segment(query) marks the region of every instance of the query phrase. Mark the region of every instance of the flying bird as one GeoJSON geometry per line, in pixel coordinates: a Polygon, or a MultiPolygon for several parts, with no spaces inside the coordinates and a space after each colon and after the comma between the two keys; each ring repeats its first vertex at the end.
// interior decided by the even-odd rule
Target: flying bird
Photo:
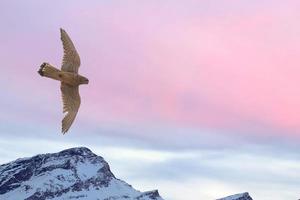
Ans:
{"type": "Polygon", "coordinates": [[[38,72],[41,76],[50,78],[62,82],[60,87],[62,96],[64,117],[62,121],[62,133],[65,134],[69,129],[74,121],[79,109],[81,101],[79,93],[79,85],[84,84],[88,84],[89,80],[85,77],[77,73],[80,65],[80,58],[78,54],[72,41],[64,29],[60,29],[62,43],[64,52],[61,70],[58,69],[48,63],[44,62],[40,67],[38,72]]]}

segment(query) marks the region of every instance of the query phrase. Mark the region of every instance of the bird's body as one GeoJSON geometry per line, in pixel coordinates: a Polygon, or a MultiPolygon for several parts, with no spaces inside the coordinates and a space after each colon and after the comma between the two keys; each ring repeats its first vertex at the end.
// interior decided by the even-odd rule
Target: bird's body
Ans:
{"type": "Polygon", "coordinates": [[[48,63],[43,63],[40,67],[38,73],[42,76],[44,76],[61,82],[61,88],[63,104],[63,113],[66,113],[62,121],[62,133],[66,133],[69,129],[73,122],[77,114],[81,101],[79,93],[79,85],[84,84],[88,84],[88,79],[83,76],[78,74],[78,69],[80,65],[80,59],[78,54],[71,40],[65,31],[61,28],[61,38],[63,45],[64,50],[64,54],[62,66],[60,70],[54,67],[48,63]]]}
{"type": "Polygon", "coordinates": [[[87,78],[85,78],[85,77],[75,73],[62,71],[54,67],[48,63],[43,63],[38,71],[41,76],[43,76],[57,80],[63,83],[67,84],[71,86],[78,86],[81,84],[87,84],[87,78]]]}

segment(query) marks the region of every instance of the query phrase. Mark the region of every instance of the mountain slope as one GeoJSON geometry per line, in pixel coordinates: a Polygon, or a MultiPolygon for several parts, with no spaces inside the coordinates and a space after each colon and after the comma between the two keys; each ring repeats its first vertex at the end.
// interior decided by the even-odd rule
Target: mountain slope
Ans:
{"type": "Polygon", "coordinates": [[[108,163],[102,157],[98,156],[85,147],[73,148],[62,151],[58,153],[38,155],[30,158],[23,158],[0,166],[0,199],[11,200],[21,199],[28,200],[44,200],[48,199],[55,200],[79,199],[94,200],[162,200],[157,190],[146,192],[139,192],[123,181],[116,178],[110,170],[108,163]]]}
{"type": "Polygon", "coordinates": [[[233,195],[223,198],[217,199],[218,200],[253,200],[250,196],[248,192],[244,192],[246,193],[242,193],[233,195]]]}

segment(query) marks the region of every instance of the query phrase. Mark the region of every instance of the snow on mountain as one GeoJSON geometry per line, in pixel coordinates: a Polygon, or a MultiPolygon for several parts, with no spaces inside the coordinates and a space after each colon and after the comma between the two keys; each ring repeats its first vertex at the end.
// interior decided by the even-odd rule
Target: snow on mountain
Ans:
{"type": "Polygon", "coordinates": [[[232,195],[224,198],[216,199],[219,200],[253,200],[250,196],[248,192],[246,192],[244,193],[232,195]]]}
{"type": "Polygon", "coordinates": [[[58,200],[80,199],[87,200],[163,200],[159,195],[157,190],[146,192],[141,192],[135,189],[130,185],[123,181],[116,178],[110,170],[108,163],[100,156],[98,156],[85,147],[68,149],[57,153],[49,154],[43,154],[28,158],[22,158],[6,164],[0,165],[0,199],[3,200],[58,200]]]}

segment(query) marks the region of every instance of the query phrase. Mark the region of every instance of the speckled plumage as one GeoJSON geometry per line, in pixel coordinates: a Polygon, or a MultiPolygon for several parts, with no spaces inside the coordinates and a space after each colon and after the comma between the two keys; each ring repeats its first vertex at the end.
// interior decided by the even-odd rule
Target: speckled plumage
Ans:
{"type": "Polygon", "coordinates": [[[61,82],[61,89],[63,104],[63,112],[65,115],[62,121],[62,134],[66,133],[69,129],[74,121],[80,106],[81,101],[79,93],[79,84],[88,84],[88,79],[78,74],[78,70],[80,65],[80,58],[77,52],[73,43],[68,35],[64,29],[60,29],[64,53],[61,70],[54,67],[48,63],[43,63],[40,68],[38,72],[42,76],[44,76],[61,82]]]}

